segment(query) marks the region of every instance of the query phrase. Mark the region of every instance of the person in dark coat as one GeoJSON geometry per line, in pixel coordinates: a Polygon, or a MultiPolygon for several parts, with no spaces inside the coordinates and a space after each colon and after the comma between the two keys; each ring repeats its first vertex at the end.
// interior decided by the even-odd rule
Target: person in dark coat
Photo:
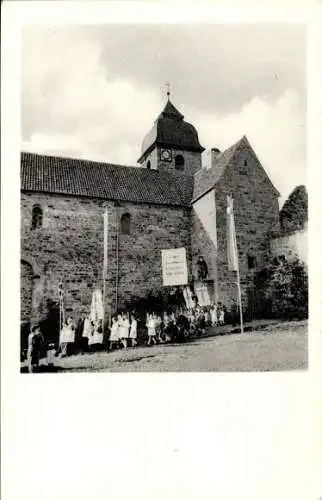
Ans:
{"type": "Polygon", "coordinates": [[[86,318],[85,314],[82,314],[82,315],[78,321],[77,324],[75,332],[75,352],[83,352],[83,345],[82,338],[84,327],[85,318],[86,318]]]}
{"type": "Polygon", "coordinates": [[[39,361],[42,356],[42,352],[44,348],[44,339],[42,334],[40,331],[40,326],[37,324],[32,327],[31,332],[28,337],[28,352],[27,350],[28,369],[29,373],[33,373],[37,369],[39,365],[39,361]]]}
{"type": "Polygon", "coordinates": [[[167,325],[164,330],[165,336],[165,342],[174,342],[177,340],[178,330],[177,326],[175,323],[174,319],[171,317],[170,318],[167,325]]]}
{"type": "Polygon", "coordinates": [[[177,325],[178,331],[177,336],[178,342],[184,342],[186,339],[189,333],[189,322],[188,318],[185,315],[181,314],[178,317],[177,321],[177,325]]]}
{"type": "Polygon", "coordinates": [[[206,280],[208,276],[208,268],[207,264],[205,260],[202,256],[200,256],[197,261],[197,272],[198,280],[202,282],[206,280]]]}

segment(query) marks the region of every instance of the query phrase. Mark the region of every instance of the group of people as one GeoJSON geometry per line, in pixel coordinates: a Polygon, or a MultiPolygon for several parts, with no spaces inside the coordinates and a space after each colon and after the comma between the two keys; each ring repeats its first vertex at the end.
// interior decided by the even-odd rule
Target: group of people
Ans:
{"type": "MultiPolygon", "coordinates": [[[[193,309],[180,309],[175,312],[164,311],[163,313],[147,313],[145,323],[141,321],[141,330],[145,330],[146,343],[148,346],[160,343],[183,341],[189,337],[203,334],[207,326],[212,326],[223,325],[225,322],[225,312],[223,304],[219,303],[206,307],[201,307],[197,306],[193,309]]],[[[112,316],[108,346],[110,350],[116,347],[135,347],[137,344],[138,322],[134,313],[125,312],[112,316]]]]}
{"type": "Polygon", "coordinates": [[[125,312],[120,314],[112,316],[111,323],[109,341],[109,349],[112,350],[116,346],[122,345],[126,349],[130,344],[133,348],[137,343],[137,320],[134,314],[128,315],[130,314],[125,312]]]}
{"type": "MultiPolygon", "coordinates": [[[[112,316],[108,332],[104,332],[102,319],[92,320],[90,316],[81,318],[77,326],[71,316],[68,317],[60,331],[58,348],[52,343],[45,348],[44,338],[40,331],[39,325],[34,325],[28,338],[28,346],[27,355],[29,371],[39,364],[39,360],[46,350],[48,364],[53,364],[54,356],[64,357],[72,353],[91,351],[101,349],[112,350],[116,348],[125,348],[137,346],[138,330],[138,320],[135,313],[126,311],[112,316]]],[[[150,346],[161,343],[178,342],[183,342],[190,337],[203,335],[207,327],[225,324],[225,307],[220,303],[205,307],[201,307],[197,304],[193,309],[179,309],[175,312],[147,313],[145,321],[139,323],[142,331],[146,333],[146,345],[150,346]]]]}
{"type": "Polygon", "coordinates": [[[207,307],[204,308],[205,320],[207,324],[212,326],[216,326],[220,325],[221,326],[225,324],[225,309],[224,305],[220,302],[216,303],[218,304],[212,304],[211,306],[207,307]]]}

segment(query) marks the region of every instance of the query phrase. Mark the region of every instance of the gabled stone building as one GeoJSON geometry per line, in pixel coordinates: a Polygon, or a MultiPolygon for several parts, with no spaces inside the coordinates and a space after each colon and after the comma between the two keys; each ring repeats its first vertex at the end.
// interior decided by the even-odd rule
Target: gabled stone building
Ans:
{"type": "Polygon", "coordinates": [[[162,286],[161,249],[186,247],[189,281],[192,282],[196,273],[196,261],[201,254],[207,262],[209,272],[207,279],[209,289],[215,300],[221,300],[228,306],[236,296],[235,276],[228,271],[226,245],[226,196],[233,194],[237,241],[239,249],[243,299],[247,303],[247,292],[252,270],[263,266],[269,254],[269,240],[271,232],[277,230],[279,222],[278,192],[272,184],[246,137],[223,152],[216,149],[211,150],[210,164],[203,169],[201,158],[204,149],[200,144],[197,131],[169,101],[144,140],[138,167],[132,167],[22,152],[21,160],[21,321],[40,320],[46,317],[49,302],[58,303],[58,282],[63,280],[65,288],[65,306],[76,316],[89,311],[93,288],[102,287],[103,249],[103,213],[108,203],[108,265],[106,279],[106,305],[108,310],[113,311],[134,297],[143,297],[162,286]]]}

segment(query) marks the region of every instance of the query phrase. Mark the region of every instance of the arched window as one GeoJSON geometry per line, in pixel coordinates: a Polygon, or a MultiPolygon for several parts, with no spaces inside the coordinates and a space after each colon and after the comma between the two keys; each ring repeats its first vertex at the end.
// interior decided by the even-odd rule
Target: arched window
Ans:
{"type": "Polygon", "coordinates": [[[248,254],[248,269],[254,269],[256,266],[256,260],[255,256],[254,256],[250,254],[248,254]]]}
{"type": "Polygon", "coordinates": [[[150,160],[148,160],[147,165],[147,169],[151,169],[151,164],[150,160]]]}
{"type": "Polygon", "coordinates": [[[43,213],[42,209],[40,205],[34,205],[32,209],[32,224],[31,228],[34,229],[38,228],[42,226],[43,217],[43,213]]]}
{"type": "Polygon", "coordinates": [[[178,170],[183,170],[184,168],[184,158],[181,154],[177,154],[175,158],[175,168],[178,170]]]}
{"type": "Polygon", "coordinates": [[[121,220],[121,234],[127,235],[130,234],[131,228],[131,217],[129,213],[126,213],[122,215],[121,220]]]}

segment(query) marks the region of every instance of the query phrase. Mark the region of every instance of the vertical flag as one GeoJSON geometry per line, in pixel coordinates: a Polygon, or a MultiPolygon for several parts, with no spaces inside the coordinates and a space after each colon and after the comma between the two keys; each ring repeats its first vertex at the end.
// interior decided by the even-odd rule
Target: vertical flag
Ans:
{"type": "Polygon", "coordinates": [[[227,246],[228,268],[231,271],[236,271],[237,277],[237,287],[239,308],[241,333],[244,333],[242,307],[241,288],[239,271],[238,254],[236,235],[234,218],[233,209],[233,199],[231,196],[227,196],[227,246]]]}
{"type": "Polygon", "coordinates": [[[228,265],[228,269],[232,271],[239,271],[238,260],[238,254],[236,236],[234,217],[233,210],[233,199],[231,196],[227,196],[227,247],[228,265]]]}
{"type": "Polygon", "coordinates": [[[103,278],[106,278],[107,262],[108,257],[107,253],[108,245],[108,209],[106,205],[104,213],[104,250],[103,273],[103,278]]]}
{"type": "Polygon", "coordinates": [[[104,223],[104,229],[103,240],[104,238],[103,251],[104,255],[103,256],[103,311],[103,327],[104,329],[105,319],[106,295],[106,277],[107,273],[108,257],[108,206],[105,206],[105,209],[103,217],[104,223]]]}
{"type": "Polygon", "coordinates": [[[59,324],[59,332],[63,327],[63,326],[65,323],[65,319],[64,300],[64,288],[63,283],[64,282],[60,281],[58,286],[59,300],[59,313],[60,317],[59,324]]]}

